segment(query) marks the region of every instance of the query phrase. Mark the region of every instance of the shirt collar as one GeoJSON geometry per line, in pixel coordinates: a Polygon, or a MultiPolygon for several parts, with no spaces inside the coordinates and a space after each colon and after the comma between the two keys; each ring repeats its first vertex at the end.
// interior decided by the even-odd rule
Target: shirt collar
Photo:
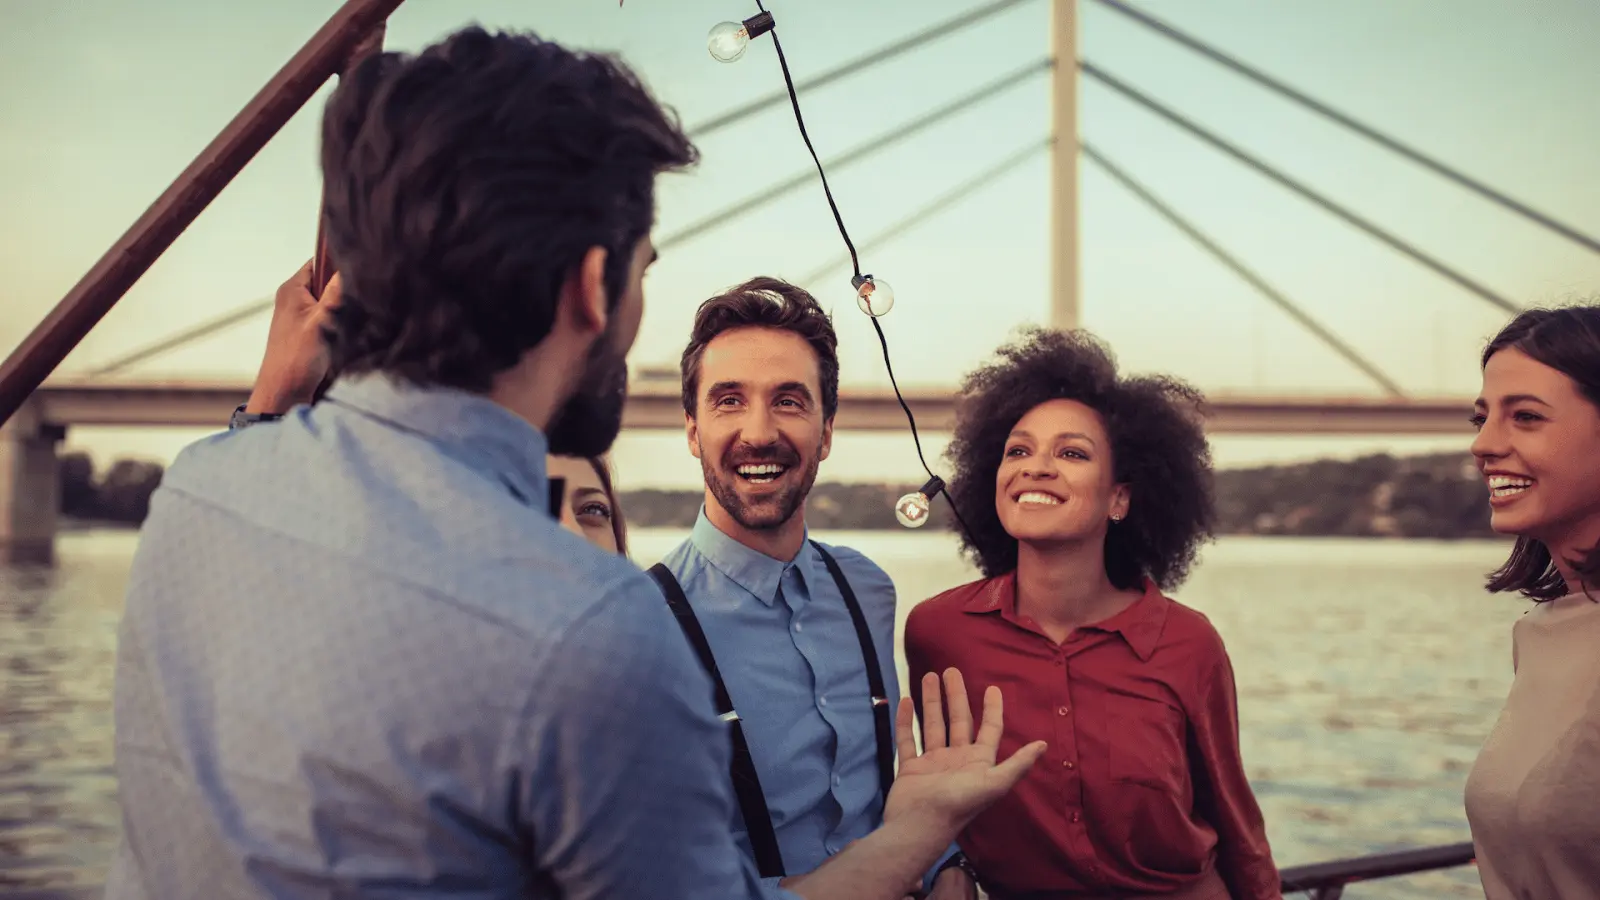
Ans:
{"type": "Polygon", "coordinates": [[[809,588],[815,551],[809,540],[809,530],[797,556],[789,562],[776,559],[742,544],[726,534],[709,521],[703,504],[690,536],[691,545],[711,565],[768,606],[774,605],[782,576],[786,570],[794,567],[805,586],[809,588]]]}
{"type": "Polygon", "coordinates": [[[543,511],[548,507],[548,485],[546,465],[547,440],[538,428],[485,396],[452,388],[420,387],[376,372],[337,380],[328,391],[326,399],[421,436],[446,455],[485,476],[498,480],[523,503],[543,511]]]}
{"type": "MultiPolygon", "coordinates": [[[[1150,579],[1143,579],[1143,596],[1111,618],[1085,627],[1094,630],[1119,634],[1141,661],[1148,661],[1159,642],[1171,602],[1150,579]]],[[[963,606],[963,611],[972,614],[996,614],[1013,623],[1018,621],[1016,610],[1016,575],[1014,571],[986,581],[963,606]]]]}

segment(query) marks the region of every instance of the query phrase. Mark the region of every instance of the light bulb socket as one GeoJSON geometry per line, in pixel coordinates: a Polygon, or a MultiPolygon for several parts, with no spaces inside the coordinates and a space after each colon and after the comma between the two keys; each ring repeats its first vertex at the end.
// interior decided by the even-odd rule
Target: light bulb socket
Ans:
{"type": "Polygon", "coordinates": [[[930,500],[943,491],[945,484],[941,478],[934,476],[919,489],[918,493],[930,500]]]}
{"type": "Polygon", "coordinates": [[[749,39],[754,39],[773,30],[775,26],[775,19],[769,11],[763,11],[741,22],[749,39]]]}
{"type": "Polygon", "coordinates": [[[873,277],[871,274],[859,274],[852,277],[851,282],[853,287],[859,290],[865,284],[872,281],[873,277]]]}

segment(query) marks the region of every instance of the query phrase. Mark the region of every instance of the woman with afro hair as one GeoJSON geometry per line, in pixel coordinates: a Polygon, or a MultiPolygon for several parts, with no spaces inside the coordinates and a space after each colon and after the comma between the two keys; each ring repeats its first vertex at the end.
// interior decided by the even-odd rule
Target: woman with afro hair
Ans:
{"type": "Polygon", "coordinates": [[[970,528],[962,543],[985,577],[917,605],[905,626],[905,647],[914,699],[937,703],[940,672],[947,692],[966,690],[975,705],[989,685],[1000,686],[1006,701],[1002,756],[1041,739],[1049,748],[1014,790],[971,822],[958,843],[993,900],[1114,897],[1195,900],[1275,900],[1282,897],[1260,810],[1242,768],[1233,670],[1222,641],[1206,617],[1166,596],[1183,581],[1214,520],[1210,459],[1199,392],[1169,377],[1120,377],[1110,353],[1088,333],[1031,330],[968,378],[962,390],[952,445],[950,497],[970,528]]]}

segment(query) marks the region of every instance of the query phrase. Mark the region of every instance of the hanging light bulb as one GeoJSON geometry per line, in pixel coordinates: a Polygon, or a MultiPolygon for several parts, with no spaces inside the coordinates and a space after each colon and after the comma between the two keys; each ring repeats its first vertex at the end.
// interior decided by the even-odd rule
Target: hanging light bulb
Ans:
{"type": "Polygon", "coordinates": [[[869,274],[852,277],[852,283],[857,291],[858,307],[865,313],[875,318],[885,315],[892,310],[895,298],[893,288],[886,282],[869,274]]]}
{"type": "Polygon", "coordinates": [[[930,498],[938,494],[944,487],[943,480],[935,476],[928,481],[919,491],[902,496],[897,502],[894,509],[897,521],[906,528],[920,528],[929,521],[931,511],[930,498]]]}
{"type": "Polygon", "coordinates": [[[708,49],[712,57],[720,62],[729,63],[736,61],[743,56],[751,40],[772,30],[775,24],[772,13],[764,11],[741,22],[722,22],[712,28],[708,36],[708,49]]]}

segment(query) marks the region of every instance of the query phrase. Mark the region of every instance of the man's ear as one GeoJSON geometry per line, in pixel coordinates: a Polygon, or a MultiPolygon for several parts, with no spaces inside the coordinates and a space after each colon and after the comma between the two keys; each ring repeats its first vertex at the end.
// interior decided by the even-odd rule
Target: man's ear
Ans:
{"type": "Polygon", "coordinates": [[[609,252],[604,248],[596,246],[589,249],[564,283],[561,298],[562,311],[558,318],[564,318],[578,333],[597,334],[605,330],[609,317],[610,301],[605,281],[605,271],[609,252]]]}
{"type": "Polygon", "coordinates": [[[685,413],[685,431],[687,443],[691,454],[694,458],[699,459],[701,455],[699,447],[698,436],[697,422],[695,418],[687,413],[685,413]]]}

